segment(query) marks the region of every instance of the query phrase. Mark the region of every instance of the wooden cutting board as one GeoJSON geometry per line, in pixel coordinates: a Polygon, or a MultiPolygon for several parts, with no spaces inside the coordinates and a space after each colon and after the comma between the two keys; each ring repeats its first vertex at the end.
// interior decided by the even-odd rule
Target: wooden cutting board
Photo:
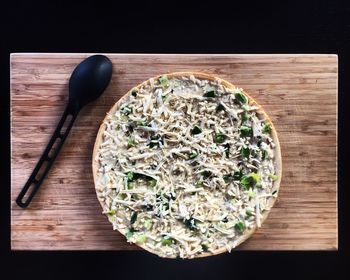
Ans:
{"type": "Polygon", "coordinates": [[[15,250],[133,250],[138,248],[127,243],[124,237],[114,230],[102,213],[95,193],[91,168],[92,150],[99,125],[109,108],[132,87],[152,76],[172,71],[201,71],[217,75],[245,89],[259,102],[270,116],[278,131],[283,157],[283,175],[279,199],[263,226],[249,240],[238,248],[242,250],[334,250],[338,249],[337,218],[337,94],[338,64],[337,55],[196,55],[140,54],[107,54],[114,64],[112,82],[102,97],[82,110],[61,152],[38,193],[27,210],[20,209],[14,202],[20,190],[25,183],[54,130],[63,111],[68,97],[68,80],[74,67],[89,54],[22,54],[11,54],[11,121],[12,147],[11,164],[12,168],[11,221],[11,247],[15,250]]]}

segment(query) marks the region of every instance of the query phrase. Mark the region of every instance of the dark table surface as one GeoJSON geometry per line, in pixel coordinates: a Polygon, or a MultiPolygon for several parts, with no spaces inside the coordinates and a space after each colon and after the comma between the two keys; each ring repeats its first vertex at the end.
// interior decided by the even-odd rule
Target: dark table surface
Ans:
{"type": "Polygon", "coordinates": [[[137,3],[133,1],[102,5],[102,1],[76,1],[66,4],[56,1],[35,2],[19,0],[6,5],[2,3],[0,21],[1,98],[0,102],[1,132],[0,144],[1,160],[0,216],[1,220],[0,232],[1,276],[8,270],[12,279],[27,277],[61,278],[65,274],[65,279],[95,278],[102,279],[132,278],[145,279],[241,279],[247,276],[262,277],[319,279],[323,278],[338,279],[348,278],[341,271],[349,273],[349,214],[349,188],[345,172],[349,170],[349,152],[348,130],[349,110],[345,109],[349,99],[350,79],[346,79],[350,72],[350,5],[337,1],[281,1],[271,4],[263,0],[256,4],[251,1],[236,1],[230,6],[213,1],[196,5],[187,1],[137,3]],[[144,252],[11,252],[10,247],[10,157],[9,56],[10,52],[89,52],[182,53],[333,53],[339,55],[339,117],[338,134],[339,148],[338,152],[339,192],[339,252],[237,252],[191,261],[175,260],[164,260],[144,252]]]}

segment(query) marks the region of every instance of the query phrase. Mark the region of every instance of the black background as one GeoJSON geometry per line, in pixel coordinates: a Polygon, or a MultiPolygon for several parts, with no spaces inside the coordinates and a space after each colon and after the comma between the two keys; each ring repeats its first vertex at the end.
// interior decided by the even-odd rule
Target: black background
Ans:
{"type": "Polygon", "coordinates": [[[131,0],[117,1],[113,4],[102,1],[73,1],[65,5],[62,1],[47,2],[30,1],[14,1],[10,4],[0,3],[1,90],[0,94],[1,132],[0,142],[1,156],[1,185],[0,189],[1,205],[1,224],[0,228],[1,244],[0,279],[34,278],[59,279],[83,278],[108,279],[138,278],[143,279],[243,279],[247,276],[258,279],[269,277],[299,279],[348,279],[350,261],[349,248],[349,193],[346,173],[349,169],[347,138],[349,113],[346,109],[350,86],[350,25],[350,3],[335,1],[280,1],[273,3],[265,1],[231,1],[230,5],[215,0],[196,4],[189,1],[165,1],[158,3],[152,1],[137,3],[131,0]],[[204,259],[186,261],[180,260],[164,260],[144,252],[11,252],[10,247],[10,161],[9,56],[10,52],[126,52],[149,53],[334,53],[339,55],[339,118],[338,133],[339,148],[338,152],[339,192],[339,251],[335,252],[237,252],[204,259]],[[10,272],[10,276],[4,277],[5,272],[10,272]]]}

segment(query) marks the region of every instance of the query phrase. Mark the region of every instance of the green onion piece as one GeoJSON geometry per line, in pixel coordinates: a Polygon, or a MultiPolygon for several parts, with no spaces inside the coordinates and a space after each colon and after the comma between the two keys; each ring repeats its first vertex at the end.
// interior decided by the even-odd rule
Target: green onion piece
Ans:
{"type": "Polygon", "coordinates": [[[249,188],[248,193],[248,197],[250,198],[254,198],[255,197],[255,193],[252,188],[249,188]]]}
{"type": "Polygon", "coordinates": [[[136,124],[140,126],[147,126],[147,121],[143,120],[139,121],[137,121],[136,124]]]}
{"type": "Polygon", "coordinates": [[[152,226],[152,220],[148,219],[146,221],[145,219],[144,226],[147,230],[150,230],[152,226]]]}
{"type": "Polygon", "coordinates": [[[256,173],[252,172],[252,173],[243,176],[240,181],[241,185],[247,190],[257,185],[260,181],[260,175],[256,173]]]}
{"type": "Polygon", "coordinates": [[[274,181],[278,179],[278,176],[273,174],[268,174],[268,177],[272,180],[274,181]]]}
{"type": "Polygon", "coordinates": [[[224,183],[228,183],[232,181],[232,175],[230,174],[225,174],[224,176],[223,174],[223,180],[226,182],[224,183]]]}
{"type": "Polygon", "coordinates": [[[271,129],[270,123],[266,122],[265,122],[263,127],[262,130],[263,133],[270,133],[271,129]]]}
{"type": "Polygon", "coordinates": [[[151,187],[155,187],[157,183],[157,180],[156,179],[152,179],[148,182],[148,186],[151,187]]]}
{"type": "Polygon", "coordinates": [[[236,92],[235,94],[235,98],[241,103],[243,104],[247,103],[247,97],[241,92],[236,92]]]}
{"type": "Polygon", "coordinates": [[[242,121],[246,121],[250,119],[251,116],[249,116],[251,115],[246,112],[244,112],[242,116],[242,121]]]}
{"type": "Polygon", "coordinates": [[[129,148],[130,147],[136,146],[136,143],[134,139],[130,138],[129,138],[127,143],[129,148]]]}
{"type": "Polygon", "coordinates": [[[238,222],[237,222],[234,227],[241,235],[245,230],[246,228],[244,222],[240,222],[242,221],[238,222]]]}
{"type": "Polygon", "coordinates": [[[241,151],[241,155],[246,158],[249,158],[250,153],[250,149],[247,147],[242,147],[241,151]]]}
{"type": "Polygon", "coordinates": [[[243,124],[240,128],[240,132],[242,136],[247,137],[251,137],[253,133],[252,127],[244,125],[243,124]]]}
{"type": "Polygon", "coordinates": [[[191,130],[191,134],[194,135],[202,133],[201,127],[200,129],[198,126],[194,126],[193,130],[192,128],[191,130]]]}
{"type": "Polygon", "coordinates": [[[234,180],[240,180],[242,178],[243,174],[241,170],[239,171],[235,171],[233,175],[234,180]]]}
{"type": "Polygon", "coordinates": [[[216,134],[214,138],[214,142],[220,144],[222,143],[226,140],[227,136],[226,135],[222,133],[217,133],[219,134],[216,134]]]}
{"type": "Polygon", "coordinates": [[[220,103],[219,103],[216,108],[216,111],[219,112],[220,111],[224,111],[225,109],[225,107],[220,103]]]}
{"type": "Polygon", "coordinates": [[[136,212],[135,211],[132,215],[130,220],[130,224],[134,224],[136,222],[138,213],[136,212]]]}
{"type": "Polygon", "coordinates": [[[205,186],[204,185],[202,181],[198,181],[195,183],[195,187],[198,188],[205,186]]]}
{"type": "Polygon", "coordinates": [[[137,242],[138,244],[142,244],[146,242],[147,240],[147,236],[146,236],[143,234],[139,235],[137,238],[137,242]]]}
{"type": "Polygon", "coordinates": [[[134,179],[134,172],[131,172],[131,171],[127,173],[127,177],[128,181],[133,181],[134,179]]]}
{"type": "Polygon", "coordinates": [[[251,211],[247,210],[246,212],[246,216],[249,217],[253,216],[253,213],[251,211]]]}
{"type": "Polygon", "coordinates": [[[169,81],[166,75],[162,75],[159,79],[159,81],[162,87],[166,87],[169,86],[169,81]]]}
{"type": "Polygon", "coordinates": [[[212,98],[216,97],[216,90],[213,88],[208,88],[203,95],[203,97],[208,97],[212,98]]]}
{"type": "Polygon", "coordinates": [[[198,155],[199,154],[195,152],[191,152],[193,153],[189,154],[188,159],[193,159],[197,157],[198,155]]]}
{"type": "Polygon", "coordinates": [[[136,183],[134,182],[127,182],[127,188],[129,189],[133,189],[136,185],[136,183]]]}
{"type": "Polygon", "coordinates": [[[262,160],[266,160],[265,159],[267,155],[267,151],[266,150],[262,150],[262,160]]]}
{"type": "Polygon", "coordinates": [[[116,210],[114,208],[113,210],[111,209],[106,212],[107,215],[111,215],[111,216],[116,214],[116,210]]]}
{"type": "Polygon", "coordinates": [[[129,116],[127,115],[132,114],[133,110],[133,108],[129,106],[124,106],[126,107],[121,108],[121,114],[125,116],[129,116]]]}
{"type": "Polygon", "coordinates": [[[174,239],[168,236],[164,236],[162,240],[161,239],[161,244],[164,246],[170,246],[173,242],[174,244],[174,239]]]}
{"type": "Polygon", "coordinates": [[[224,181],[227,183],[231,182],[235,180],[240,180],[242,177],[243,176],[242,171],[236,171],[232,174],[227,174],[223,176],[224,181]]]}
{"type": "Polygon", "coordinates": [[[260,181],[260,175],[256,173],[253,172],[249,174],[253,179],[255,183],[261,182],[260,181]]]}

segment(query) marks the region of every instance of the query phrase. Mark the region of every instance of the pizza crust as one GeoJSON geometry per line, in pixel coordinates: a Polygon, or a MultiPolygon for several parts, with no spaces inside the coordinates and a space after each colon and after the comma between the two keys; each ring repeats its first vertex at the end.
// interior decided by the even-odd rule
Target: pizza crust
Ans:
{"type": "MultiPolygon", "coordinates": [[[[282,160],[280,144],[275,127],[271,119],[263,109],[247,92],[243,91],[245,95],[249,100],[249,105],[254,105],[260,108],[256,111],[264,116],[271,124],[271,135],[275,145],[275,164],[277,180],[273,182],[273,186],[277,189],[277,195],[270,200],[270,210],[267,210],[262,213],[261,224],[263,224],[275,203],[279,192],[282,175],[282,160]]],[[[173,72],[165,75],[169,78],[176,77],[188,76],[192,75],[197,78],[204,79],[211,81],[218,81],[227,88],[233,89],[237,88],[234,85],[227,81],[209,74],[198,72],[173,72]]],[[[99,148],[102,142],[102,136],[105,128],[106,115],[99,128],[95,142],[92,157],[92,162],[93,178],[96,187],[98,164],[95,159],[99,148]]],[[[111,107],[108,113],[111,114],[115,113],[119,108],[131,94],[134,89],[139,89],[150,82],[150,79],[143,82],[131,89],[111,107]]],[[[251,236],[252,236],[257,229],[257,225],[245,231],[236,242],[235,247],[239,246],[241,244],[251,236]]],[[[212,252],[205,252],[194,257],[195,258],[212,256],[227,252],[227,247],[222,247],[212,252]]],[[[144,245],[135,243],[138,246],[147,251],[154,254],[159,255],[158,251],[152,250],[144,245]]],[[[158,79],[164,74],[153,77],[154,80],[158,79]]],[[[121,234],[125,235],[126,231],[118,230],[121,234]]],[[[176,256],[167,256],[167,258],[176,258],[176,256]]],[[[102,201],[99,199],[101,206],[103,207],[102,201]]]]}

